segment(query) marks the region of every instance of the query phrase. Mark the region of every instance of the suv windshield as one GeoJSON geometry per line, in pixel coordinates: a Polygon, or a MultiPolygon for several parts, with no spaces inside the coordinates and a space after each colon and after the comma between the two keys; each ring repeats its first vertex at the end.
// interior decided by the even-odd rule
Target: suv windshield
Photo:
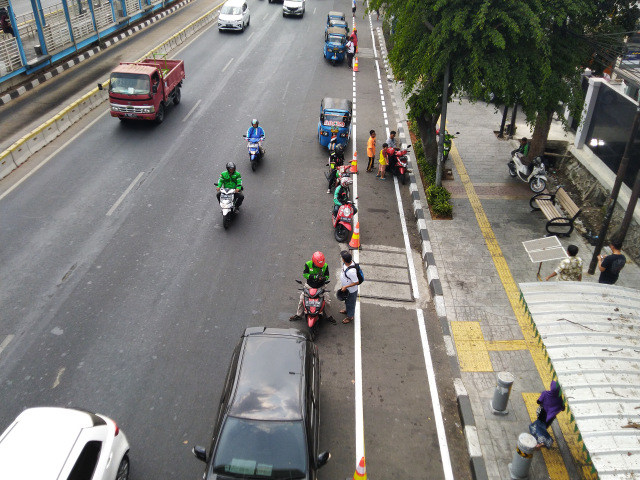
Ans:
{"type": "Polygon", "coordinates": [[[222,430],[210,473],[241,478],[253,478],[286,479],[304,478],[307,467],[306,441],[304,431],[304,425],[302,421],[290,421],[286,422],[249,420],[233,417],[228,417],[222,430]]]}
{"type": "Polygon", "coordinates": [[[224,6],[223,6],[221,10],[221,14],[234,15],[240,15],[241,11],[240,7],[224,6]]]}
{"type": "Polygon", "coordinates": [[[150,84],[149,77],[146,75],[125,73],[112,73],[110,79],[110,92],[133,95],[150,94],[150,84]]]}

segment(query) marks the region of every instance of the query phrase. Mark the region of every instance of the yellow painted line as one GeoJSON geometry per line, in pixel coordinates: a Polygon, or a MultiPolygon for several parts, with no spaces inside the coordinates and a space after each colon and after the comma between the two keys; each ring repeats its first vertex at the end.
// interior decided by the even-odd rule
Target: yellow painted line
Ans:
{"type": "MultiPolygon", "coordinates": [[[[549,385],[554,375],[553,368],[538,334],[534,327],[530,314],[506,261],[477,194],[455,145],[453,142],[450,154],[474,212],[482,234],[510,303],[523,336],[523,340],[519,341],[530,353],[535,366],[545,387],[549,385]]],[[[579,438],[572,433],[574,429],[572,416],[564,415],[558,418],[558,422],[575,461],[581,467],[584,478],[592,478],[593,470],[589,464],[588,457],[583,453],[584,448],[579,438]]],[[[564,463],[556,467],[555,462],[547,465],[551,480],[569,478],[564,463]]],[[[485,341],[484,351],[488,353],[489,349],[485,341]]],[[[466,364],[471,364],[469,360],[465,358],[466,364]]],[[[474,323],[472,322],[456,322],[460,323],[474,323]]],[[[458,343],[456,338],[456,348],[458,348],[458,343]]],[[[467,348],[466,342],[463,347],[467,348]]]]}
{"type": "Polygon", "coordinates": [[[492,351],[509,351],[528,350],[526,343],[522,340],[502,340],[500,341],[487,341],[486,346],[487,350],[492,351]]]}
{"type": "Polygon", "coordinates": [[[494,371],[486,345],[481,330],[479,322],[469,322],[455,321],[451,323],[451,330],[455,343],[460,367],[461,371],[470,372],[490,372],[494,371]]]}

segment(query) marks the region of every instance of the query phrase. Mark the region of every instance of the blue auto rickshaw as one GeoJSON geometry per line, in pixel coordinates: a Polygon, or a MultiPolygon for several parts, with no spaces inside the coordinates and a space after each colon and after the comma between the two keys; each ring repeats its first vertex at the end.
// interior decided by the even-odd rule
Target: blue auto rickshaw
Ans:
{"type": "Polygon", "coordinates": [[[349,141],[351,133],[352,107],[352,101],[345,99],[326,97],[321,101],[320,110],[320,119],[318,125],[318,138],[321,145],[331,150],[338,144],[346,145],[349,141]]]}
{"type": "Polygon", "coordinates": [[[337,27],[344,28],[346,31],[348,36],[348,34],[350,29],[347,21],[341,18],[330,18],[327,23],[327,25],[325,29],[325,42],[327,39],[327,30],[332,27],[337,27]]]}
{"type": "Polygon", "coordinates": [[[325,59],[330,60],[334,66],[336,62],[340,62],[345,59],[346,55],[347,31],[343,28],[337,27],[333,27],[328,29],[326,34],[327,36],[324,47],[323,52],[325,59]]]}
{"type": "Polygon", "coordinates": [[[327,16],[327,27],[331,26],[329,24],[332,19],[338,19],[344,21],[346,20],[345,14],[343,12],[335,11],[330,11],[327,16]]]}

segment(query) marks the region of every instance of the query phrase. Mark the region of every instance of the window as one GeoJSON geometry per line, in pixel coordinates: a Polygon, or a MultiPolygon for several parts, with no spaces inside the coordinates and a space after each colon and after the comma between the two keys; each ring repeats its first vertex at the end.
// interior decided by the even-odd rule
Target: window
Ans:
{"type": "Polygon", "coordinates": [[[88,441],[79,456],[67,480],[91,480],[98,462],[99,457],[102,445],[102,442],[98,441],[88,441]]]}

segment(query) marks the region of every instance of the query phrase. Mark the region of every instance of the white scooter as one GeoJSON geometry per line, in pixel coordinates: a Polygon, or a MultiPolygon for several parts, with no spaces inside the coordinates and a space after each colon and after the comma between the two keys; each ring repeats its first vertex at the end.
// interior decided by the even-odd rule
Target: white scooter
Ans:
{"type": "Polygon", "coordinates": [[[220,206],[223,217],[223,225],[226,230],[229,226],[232,218],[236,213],[236,198],[235,194],[236,190],[234,189],[220,188],[220,206]]]}
{"type": "Polygon", "coordinates": [[[546,187],[547,178],[546,175],[546,169],[541,157],[535,157],[530,167],[522,163],[524,156],[521,152],[515,152],[510,162],[508,162],[509,173],[511,177],[517,177],[521,180],[528,183],[531,190],[535,193],[541,193],[546,187]]]}

